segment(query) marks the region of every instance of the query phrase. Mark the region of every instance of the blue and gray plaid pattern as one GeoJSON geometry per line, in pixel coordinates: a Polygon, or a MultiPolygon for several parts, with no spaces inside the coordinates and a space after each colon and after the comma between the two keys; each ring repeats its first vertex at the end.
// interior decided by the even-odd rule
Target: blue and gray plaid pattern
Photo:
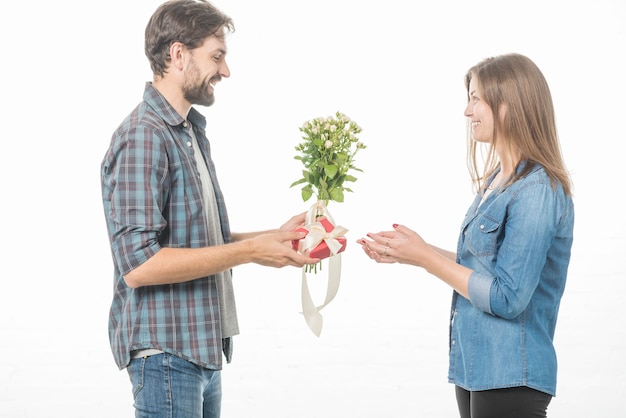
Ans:
{"type": "MultiPolygon", "coordinates": [[[[116,363],[121,370],[129,364],[131,351],[146,348],[156,348],[179,356],[203,367],[217,369],[222,367],[222,341],[217,288],[214,276],[177,284],[129,288],[125,283],[123,276],[147,260],[163,247],[194,248],[215,245],[208,237],[206,212],[203,206],[201,183],[194,159],[191,137],[185,130],[186,122],[151,84],[147,83],[142,101],[122,123],[115,132],[101,166],[102,195],[114,264],[114,295],[110,311],[109,328],[111,346],[116,363]]],[[[206,119],[192,107],[188,117],[193,127],[212,180],[225,242],[231,242],[229,223],[223,196],[217,180],[208,140],[205,133],[206,119]]]]}

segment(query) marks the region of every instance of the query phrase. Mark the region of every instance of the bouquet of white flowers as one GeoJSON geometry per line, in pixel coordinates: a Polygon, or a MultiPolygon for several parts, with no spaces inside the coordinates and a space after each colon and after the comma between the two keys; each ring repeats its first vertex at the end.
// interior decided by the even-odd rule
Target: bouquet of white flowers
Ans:
{"type": "Polygon", "coordinates": [[[358,151],[367,147],[356,138],[362,128],[344,114],[337,111],[334,117],[318,118],[307,121],[299,128],[303,135],[303,142],[294,148],[300,153],[294,158],[303,162],[304,168],[302,178],[292,183],[290,188],[304,183],[301,194],[303,201],[307,201],[315,194],[318,200],[308,211],[306,224],[301,230],[308,233],[302,240],[293,242],[294,249],[315,258],[329,259],[329,278],[325,302],[318,307],[313,304],[308,287],[306,274],[312,271],[316,273],[323,263],[321,262],[313,266],[304,266],[302,273],[302,302],[305,319],[312,331],[319,336],[322,328],[322,318],[319,311],[333,300],[338,290],[341,270],[341,262],[340,253],[346,249],[345,228],[336,225],[327,208],[329,201],[344,202],[344,192],[353,192],[345,183],[354,182],[358,179],[350,174],[351,170],[363,172],[354,165],[354,158],[358,151]]]}
{"type": "Polygon", "coordinates": [[[352,192],[351,188],[345,187],[345,182],[353,182],[358,179],[349,173],[350,170],[363,171],[354,165],[354,158],[358,151],[367,147],[356,136],[362,131],[361,127],[343,113],[336,112],[335,117],[317,118],[306,122],[300,127],[300,131],[304,133],[302,142],[295,149],[301,153],[294,158],[302,161],[304,168],[302,178],[292,183],[291,187],[301,184],[306,183],[302,190],[302,197],[305,202],[315,193],[318,199],[327,203],[331,201],[344,202],[344,191],[352,192]]]}

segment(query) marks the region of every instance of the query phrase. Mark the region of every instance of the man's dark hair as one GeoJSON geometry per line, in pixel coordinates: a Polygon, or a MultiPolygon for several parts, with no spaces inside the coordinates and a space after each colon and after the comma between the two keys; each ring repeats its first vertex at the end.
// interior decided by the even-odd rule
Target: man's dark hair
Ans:
{"type": "Polygon", "coordinates": [[[232,19],[205,0],[171,0],[162,4],[151,17],[145,29],[145,53],[149,61],[153,74],[163,76],[171,59],[169,51],[171,45],[175,42],[180,42],[191,50],[201,46],[206,38],[212,36],[222,36],[222,28],[231,33],[235,30],[232,19]]]}

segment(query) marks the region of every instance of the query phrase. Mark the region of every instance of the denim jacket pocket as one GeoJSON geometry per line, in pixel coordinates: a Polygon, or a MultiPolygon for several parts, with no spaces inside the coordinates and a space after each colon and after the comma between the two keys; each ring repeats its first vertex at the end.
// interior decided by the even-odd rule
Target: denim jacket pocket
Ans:
{"type": "Polygon", "coordinates": [[[467,243],[468,247],[473,254],[478,257],[482,257],[494,255],[496,251],[501,222],[488,216],[489,215],[482,214],[474,219],[467,227],[467,243]]]}

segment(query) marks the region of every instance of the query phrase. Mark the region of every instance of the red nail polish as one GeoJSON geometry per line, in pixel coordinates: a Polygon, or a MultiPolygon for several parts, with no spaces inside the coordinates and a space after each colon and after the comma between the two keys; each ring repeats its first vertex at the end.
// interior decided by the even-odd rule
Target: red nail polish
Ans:
{"type": "Polygon", "coordinates": [[[394,227],[392,228],[397,228],[398,226],[399,225],[394,223],[392,226],[394,227]]]}

